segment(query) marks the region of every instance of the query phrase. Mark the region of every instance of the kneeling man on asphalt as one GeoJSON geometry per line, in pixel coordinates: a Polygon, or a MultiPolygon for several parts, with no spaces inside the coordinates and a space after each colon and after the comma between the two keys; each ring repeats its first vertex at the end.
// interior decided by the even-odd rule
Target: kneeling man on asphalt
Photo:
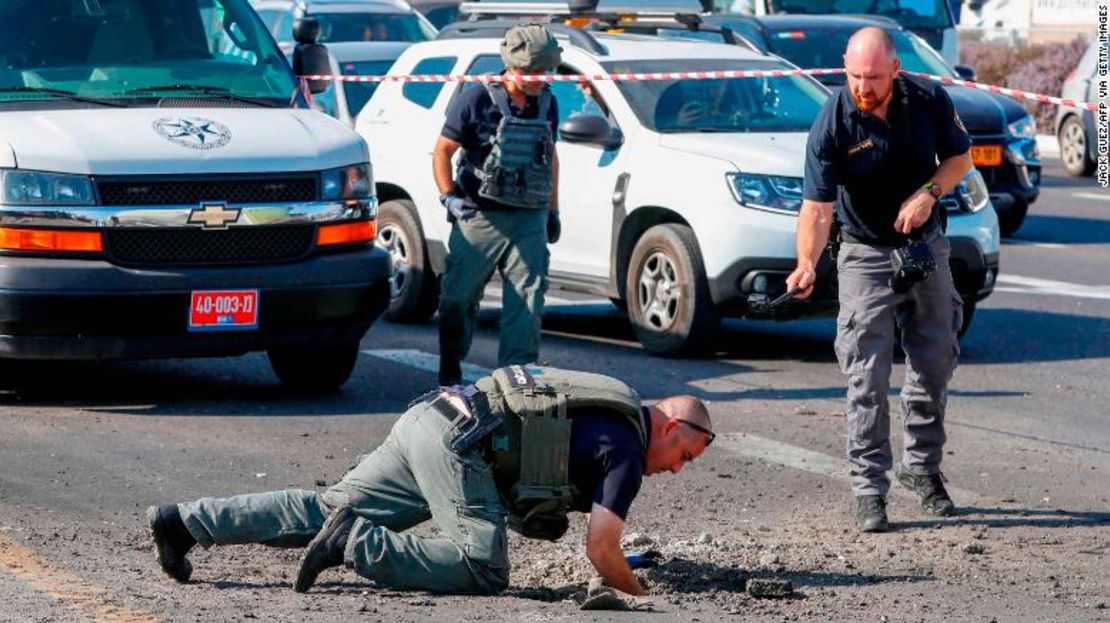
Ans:
{"type": "Polygon", "coordinates": [[[807,147],[803,206],[799,215],[797,236],[798,264],[786,283],[804,298],[811,295],[817,261],[826,246],[834,216],[841,226],[837,264],[840,307],[835,348],[842,371],[850,378],[847,395],[848,453],[856,502],[855,519],[861,532],[879,532],[889,530],[885,501],[892,464],[888,397],[897,325],[906,357],[906,373],[901,393],[904,416],[904,453],[895,478],[919,497],[923,510],[939,517],[955,511],[940,472],[945,437],[944,420],[949,381],[956,365],[963,304],[954,286],[949,267],[950,244],[943,232],[944,210],[937,200],[955,187],[972,166],[968,135],[942,85],[902,74],[890,35],[878,28],[864,28],[852,36],[844,57],[848,83],[841,92],[830,98],[812,126],[807,147]]]}
{"type": "Polygon", "coordinates": [[[326,492],[287,490],[151,507],[146,513],[161,567],[172,578],[185,583],[193,570],[186,553],[197,543],[204,546],[257,543],[280,547],[306,547],[293,589],[307,592],[323,569],[343,565],[384,587],[445,593],[497,594],[509,586],[506,527],[528,537],[555,541],[567,531],[569,511],[588,512],[586,554],[608,586],[632,595],[646,594],[621,551],[620,538],[629,509],[645,475],[679,471],[704,451],[714,438],[707,408],[698,398],[676,395],[644,408],[636,392],[618,380],[601,375],[544,367],[516,365],[498,369],[474,385],[440,388],[417,400],[399,419],[384,442],[326,492]],[[444,538],[423,538],[404,531],[431,518],[444,538]]]}

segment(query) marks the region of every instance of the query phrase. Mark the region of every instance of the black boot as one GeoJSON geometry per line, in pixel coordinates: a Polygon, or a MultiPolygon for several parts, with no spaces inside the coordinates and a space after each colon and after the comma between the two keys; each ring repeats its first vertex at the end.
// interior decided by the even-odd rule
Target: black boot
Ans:
{"type": "Polygon", "coordinates": [[[328,518],[317,535],[308,545],[303,554],[301,564],[294,582],[293,587],[296,592],[307,592],[315,582],[320,572],[328,568],[342,565],[347,540],[356,517],[352,508],[345,505],[335,509],[328,518]]]}
{"type": "Polygon", "coordinates": [[[188,581],[192,572],[192,565],[185,556],[196,542],[185,526],[176,505],[171,505],[152,506],[147,509],[147,517],[148,525],[158,560],[163,571],[178,582],[184,583],[188,581]]]}
{"type": "Polygon", "coordinates": [[[886,532],[890,530],[886,512],[886,502],[884,497],[879,495],[865,495],[856,497],[856,503],[855,518],[857,527],[860,532],[868,533],[879,532],[886,532]]]}
{"type": "Polygon", "coordinates": [[[457,361],[447,361],[441,358],[441,361],[438,376],[438,385],[442,387],[448,387],[462,384],[462,379],[461,364],[457,361]]]}
{"type": "Polygon", "coordinates": [[[926,512],[934,516],[942,517],[952,515],[955,511],[955,506],[945,488],[943,475],[939,473],[931,475],[917,475],[898,469],[894,471],[897,481],[911,491],[918,495],[921,506],[926,512]]]}

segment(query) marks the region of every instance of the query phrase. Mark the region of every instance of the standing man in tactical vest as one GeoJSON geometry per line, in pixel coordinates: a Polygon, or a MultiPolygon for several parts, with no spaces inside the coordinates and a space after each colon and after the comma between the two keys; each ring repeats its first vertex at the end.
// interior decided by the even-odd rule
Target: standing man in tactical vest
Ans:
{"type": "Polygon", "coordinates": [[[325,568],[344,565],[381,586],[446,593],[497,594],[509,585],[506,526],[527,537],[556,540],[566,532],[568,511],[589,513],[585,554],[610,587],[632,595],[646,594],[621,551],[620,538],[631,505],[645,475],[679,471],[704,451],[714,438],[706,405],[691,396],[675,396],[644,408],[635,390],[607,376],[542,367],[516,365],[498,369],[472,386],[443,388],[426,395],[401,416],[384,442],[326,492],[287,490],[149,508],[147,517],[162,570],[179,582],[187,582],[193,570],[186,553],[197,543],[203,546],[254,543],[288,547],[307,546],[293,587],[306,592],[325,568]],[[403,532],[431,518],[444,537],[425,538],[403,532]]]}
{"type": "Polygon", "coordinates": [[[848,85],[829,99],[812,126],[807,147],[802,209],[799,214],[797,236],[798,264],[786,281],[804,299],[812,294],[817,260],[825,249],[834,215],[841,226],[838,262],[839,310],[835,348],[842,371],[849,377],[847,396],[848,455],[856,504],[855,521],[860,532],[889,531],[885,500],[893,459],[890,441],[889,391],[897,326],[906,358],[906,373],[900,396],[904,415],[904,453],[895,474],[898,481],[918,496],[923,509],[933,516],[949,516],[956,509],[945,488],[940,470],[945,440],[944,420],[949,384],[959,350],[957,333],[962,323],[962,305],[949,269],[950,244],[943,231],[944,208],[937,203],[972,168],[968,135],[944,88],[933,81],[902,75],[892,39],[886,31],[869,26],[852,35],[844,56],[848,85]]]}
{"type": "Polygon", "coordinates": [[[540,24],[527,24],[509,29],[501,45],[501,55],[506,67],[504,83],[465,87],[450,108],[433,156],[434,177],[452,226],[439,307],[440,353],[439,383],[445,386],[461,383],[461,363],[470,349],[477,310],[484,289],[496,269],[503,279],[503,303],[498,366],[534,362],[538,356],[549,253],[546,245],[556,243],[561,231],[558,208],[558,163],[555,147],[558,118],[557,103],[546,83],[522,81],[522,76],[541,75],[558,68],[562,52],[550,32],[540,24]],[[457,176],[452,177],[451,160],[458,150],[464,150],[457,176]]]}

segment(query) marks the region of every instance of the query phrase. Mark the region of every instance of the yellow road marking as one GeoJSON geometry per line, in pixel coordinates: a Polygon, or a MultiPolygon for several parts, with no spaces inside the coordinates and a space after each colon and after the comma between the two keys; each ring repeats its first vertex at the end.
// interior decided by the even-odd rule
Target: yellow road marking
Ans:
{"type": "Polygon", "coordinates": [[[109,603],[106,589],[85,581],[68,571],[44,560],[37,553],[0,533],[0,571],[5,572],[76,611],[89,617],[97,623],[159,623],[159,619],[149,613],[109,603]]]}

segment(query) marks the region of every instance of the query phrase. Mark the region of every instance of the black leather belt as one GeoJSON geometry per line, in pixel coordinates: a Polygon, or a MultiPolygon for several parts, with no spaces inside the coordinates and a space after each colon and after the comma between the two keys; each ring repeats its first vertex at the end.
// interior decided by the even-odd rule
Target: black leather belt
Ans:
{"type": "MultiPolygon", "coordinates": [[[[842,242],[872,246],[893,247],[899,247],[905,244],[904,240],[900,241],[879,240],[866,238],[857,237],[842,229],[840,232],[840,239],[842,242]]],[[[920,239],[927,240],[940,231],[938,227],[934,227],[928,231],[921,234],[920,239]]]]}

